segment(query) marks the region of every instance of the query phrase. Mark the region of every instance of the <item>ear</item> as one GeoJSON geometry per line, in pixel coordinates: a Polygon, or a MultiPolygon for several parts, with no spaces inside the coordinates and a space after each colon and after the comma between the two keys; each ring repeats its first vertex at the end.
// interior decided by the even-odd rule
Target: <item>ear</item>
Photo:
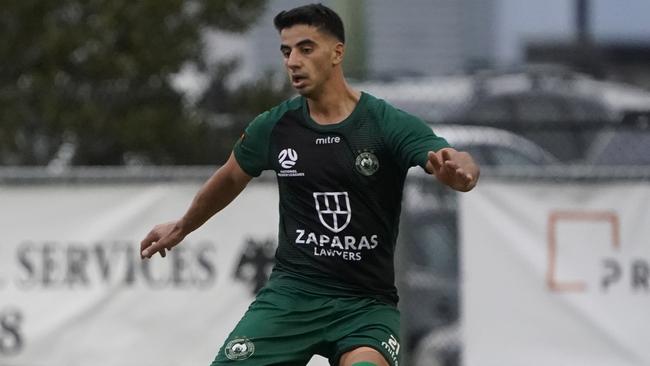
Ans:
{"type": "Polygon", "coordinates": [[[337,42],[334,47],[332,51],[332,61],[333,65],[337,65],[342,63],[344,54],[345,52],[345,47],[343,43],[339,42],[337,42]]]}

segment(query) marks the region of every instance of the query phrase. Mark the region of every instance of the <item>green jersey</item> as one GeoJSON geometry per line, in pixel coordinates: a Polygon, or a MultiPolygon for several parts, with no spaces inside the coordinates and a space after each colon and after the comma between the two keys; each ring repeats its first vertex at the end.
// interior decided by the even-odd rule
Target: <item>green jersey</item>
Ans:
{"type": "Polygon", "coordinates": [[[394,251],[397,237],[403,187],[407,171],[412,166],[426,164],[428,152],[449,146],[445,140],[435,135],[423,121],[363,92],[360,99],[350,117],[339,123],[330,125],[321,125],[311,120],[305,97],[296,97],[262,114],[252,121],[234,148],[234,155],[242,169],[251,176],[258,176],[264,170],[274,170],[278,179],[280,220],[276,263],[271,279],[284,278],[324,294],[369,296],[394,305],[397,301],[397,292],[394,283],[394,251]]]}

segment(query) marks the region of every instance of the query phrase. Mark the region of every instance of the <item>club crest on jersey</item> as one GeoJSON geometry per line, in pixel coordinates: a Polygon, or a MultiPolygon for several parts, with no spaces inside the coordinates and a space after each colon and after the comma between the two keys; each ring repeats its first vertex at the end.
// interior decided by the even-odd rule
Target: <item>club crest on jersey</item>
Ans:
{"type": "Polygon", "coordinates": [[[248,359],[251,355],[252,356],[255,350],[255,346],[249,339],[245,338],[238,338],[230,341],[226,344],[224,351],[225,354],[228,359],[236,361],[248,359]]]}
{"type": "Polygon", "coordinates": [[[355,166],[356,170],[361,174],[365,176],[370,176],[374,174],[379,168],[379,161],[376,155],[371,152],[366,151],[361,153],[356,157],[355,166]]]}
{"type": "Polygon", "coordinates": [[[337,233],[345,229],[350,222],[351,218],[351,210],[348,192],[314,192],[313,196],[315,200],[315,206],[321,223],[332,232],[337,233]]]}
{"type": "Polygon", "coordinates": [[[281,151],[278,156],[278,161],[283,169],[291,169],[296,163],[298,159],[298,155],[296,151],[295,150],[290,148],[286,148],[281,151]]]}

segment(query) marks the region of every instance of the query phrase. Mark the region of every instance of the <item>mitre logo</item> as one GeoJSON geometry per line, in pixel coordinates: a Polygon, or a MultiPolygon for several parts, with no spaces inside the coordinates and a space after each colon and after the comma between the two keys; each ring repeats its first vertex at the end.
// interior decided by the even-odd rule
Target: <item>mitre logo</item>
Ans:
{"type": "Polygon", "coordinates": [[[348,192],[314,192],[313,195],[318,216],[321,223],[332,232],[336,233],[340,232],[346,228],[350,222],[351,218],[351,210],[348,192]]]}
{"type": "Polygon", "coordinates": [[[324,137],[316,138],[315,143],[315,144],[319,145],[330,144],[337,144],[341,142],[341,138],[338,136],[328,136],[324,137]]]}
{"type": "Polygon", "coordinates": [[[296,151],[295,150],[290,148],[286,148],[281,151],[278,156],[278,161],[283,169],[291,169],[296,163],[298,159],[298,155],[296,151]]]}

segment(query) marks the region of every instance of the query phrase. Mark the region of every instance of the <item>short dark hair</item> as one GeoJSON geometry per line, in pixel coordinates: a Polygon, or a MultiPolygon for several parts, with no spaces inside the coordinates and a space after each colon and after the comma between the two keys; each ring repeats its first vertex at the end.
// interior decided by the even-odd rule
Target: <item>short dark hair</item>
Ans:
{"type": "Polygon", "coordinates": [[[274,21],[275,27],[279,32],[286,28],[299,24],[313,26],[333,36],[343,43],[345,43],[345,38],[343,22],[337,13],[331,9],[321,4],[310,4],[291,9],[287,11],[282,11],[275,16],[274,21]]]}

